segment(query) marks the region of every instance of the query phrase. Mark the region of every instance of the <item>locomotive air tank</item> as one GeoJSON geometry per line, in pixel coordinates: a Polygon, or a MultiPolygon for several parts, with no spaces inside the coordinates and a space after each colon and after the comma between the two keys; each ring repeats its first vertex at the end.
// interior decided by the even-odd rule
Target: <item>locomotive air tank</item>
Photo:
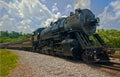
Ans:
{"type": "Polygon", "coordinates": [[[75,13],[71,13],[70,16],[69,16],[65,18],[64,17],[59,19],[55,22],[50,24],[50,26],[49,26],[41,32],[41,36],[43,38],[41,38],[42,40],[49,39],[52,35],[53,34],[59,32],[63,32],[69,30],[78,30],[85,33],[87,35],[93,35],[91,34],[95,33],[96,29],[96,26],[99,21],[99,19],[97,18],[95,18],[95,16],[90,10],[86,9],[80,10],[82,9],[77,9],[76,8],[75,13]]]}

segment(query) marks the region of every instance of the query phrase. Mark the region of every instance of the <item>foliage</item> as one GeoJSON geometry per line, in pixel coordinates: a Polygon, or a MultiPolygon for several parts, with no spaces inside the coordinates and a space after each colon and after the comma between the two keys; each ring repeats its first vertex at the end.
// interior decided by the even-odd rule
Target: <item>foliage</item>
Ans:
{"type": "Polygon", "coordinates": [[[20,32],[21,33],[13,31],[9,33],[8,31],[0,31],[0,43],[11,42],[12,42],[20,40],[27,38],[31,36],[31,34],[22,34],[24,33],[20,32]]]}
{"type": "Polygon", "coordinates": [[[101,29],[103,30],[99,30],[98,33],[105,42],[107,44],[112,47],[116,48],[120,48],[120,31],[116,30],[107,30],[101,29]]]}
{"type": "Polygon", "coordinates": [[[12,69],[16,67],[18,59],[20,58],[15,54],[10,51],[6,50],[0,50],[0,56],[1,56],[0,60],[0,64],[1,74],[0,72],[1,77],[5,77],[9,74],[12,69]]]}

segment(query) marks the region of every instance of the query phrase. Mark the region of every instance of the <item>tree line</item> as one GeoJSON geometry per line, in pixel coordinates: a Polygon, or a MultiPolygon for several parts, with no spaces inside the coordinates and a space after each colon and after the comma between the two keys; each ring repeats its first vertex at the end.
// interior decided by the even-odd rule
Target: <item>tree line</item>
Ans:
{"type": "Polygon", "coordinates": [[[12,32],[4,31],[0,31],[0,43],[12,42],[21,40],[27,38],[31,36],[31,34],[27,33],[28,34],[21,33],[23,32],[19,32],[11,31],[12,32]]]}
{"type": "Polygon", "coordinates": [[[99,34],[106,44],[107,44],[111,47],[116,48],[120,48],[120,31],[116,30],[107,30],[101,29],[100,31],[99,29],[97,33],[99,34]]]}

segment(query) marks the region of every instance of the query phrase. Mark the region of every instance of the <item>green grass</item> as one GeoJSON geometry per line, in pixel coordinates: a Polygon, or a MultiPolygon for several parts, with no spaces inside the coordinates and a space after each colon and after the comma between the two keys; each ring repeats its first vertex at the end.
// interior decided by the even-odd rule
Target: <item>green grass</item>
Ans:
{"type": "Polygon", "coordinates": [[[17,64],[19,57],[17,55],[12,52],[8,50],[0,50],[0,77],[6,77],[10,72],[10,71],[16,67],[18,63],[17,64]]]}

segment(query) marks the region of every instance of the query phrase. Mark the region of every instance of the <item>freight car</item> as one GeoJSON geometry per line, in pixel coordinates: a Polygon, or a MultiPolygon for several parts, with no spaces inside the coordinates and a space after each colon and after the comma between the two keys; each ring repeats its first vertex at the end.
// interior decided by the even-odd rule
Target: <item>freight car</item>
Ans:
{"type": "MultiPolygon", "coordinates": [[[[88,63],[93,62],[108,62],[109,60],[109,55],[115,52],[114,51],[108,47],[97,33],[94,32],[96,32],[96,28],[99,22],[99,18],[95,18],[95,16],[90,10],[86,9],[76,9],[74,14],[72,11],[70,14],[70,16],[66,17],[59,18],[56,22],[51,22],[50,26],[49,26],[46,28],[40,28],[33,32],[33,35],[25,41],[26,40],[21,41],[17,43],[14,44],[16,45],[20,44],[22,45],[21,48],[26,49],[33,49],[33,51],[38,51],[36,52],[43,53],[53,55],[57,54],[61,55],[70,56],[78,59],[82,59],[84,61],[88,63]],[[26,45],[31,45],[27,47],[26,45]]],[[[12,45],[14,49],[13,43],[8,45],[12,45]]],[[[6,47],[8,46],[7,44],[6,47]]]]}
{"type": "Polygon", "coordinates": [[[0,44],[0,48],[5,49],[14,49],[27,50],[32,50],[32,46],[31,37],[30,38],[26,38],[26,39],[14,42],[6,43],[4,43],[0,44]]]}

